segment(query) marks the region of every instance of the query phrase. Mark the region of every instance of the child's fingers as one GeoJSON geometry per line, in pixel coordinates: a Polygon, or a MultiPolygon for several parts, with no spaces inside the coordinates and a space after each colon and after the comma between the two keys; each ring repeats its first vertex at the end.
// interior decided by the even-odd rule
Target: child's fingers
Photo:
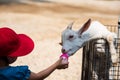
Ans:
{"type": "Polygon", "coordinates": [[[66,63],[65,68],[68,68],[69,65],[67,64],[66,63]]]}

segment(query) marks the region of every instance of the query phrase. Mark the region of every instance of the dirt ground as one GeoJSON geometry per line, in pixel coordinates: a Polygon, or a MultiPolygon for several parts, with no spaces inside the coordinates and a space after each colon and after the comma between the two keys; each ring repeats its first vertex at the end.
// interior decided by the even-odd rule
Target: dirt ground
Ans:
{"type": "MultiPolygon", "coordinates": [[[[59,58],[61,51],[61,45],[60,47],[59,43],[61,40],[61,33],[67,26],[67,25],[73,21],[75,21],[75,23],[73,29],[77,30],[78,29],[79,29],[84,22],[90,18],[93,20],[97,20],[101,22],[106,25],[117,25],[118,19],[120,15],[120,10],[119,5],[120,7],[120,0],[116,1],[108,0],[109,1],[100,0],[94,1],[96,0],[88,0],[84,1],[74,0],[70,0],[70,2],[62,0],[61,1],[53,0],[49,1],[41,0],[42,1],[36,0],[30,1],[28,0],[24,1],[20,0],[23,2],[17,2],[1,3],[0,6],[0,27],[4,27],[5,26],[9,27],[13,29],[17,32],[20,33],[24,33],[28,35],[33,39],[35,43],[35,47],[31,54],[27,55],[28,56],[18,58],[18,60],[13,64],[11,65],[29,65],[29,67],[32,71],[37,72],[38,72],[46,68],[52,64],[59,58]]],[[[69,58],[69,68],[65,70],[57,70],[55,71],[47,78],[44,80],[80,80],[81,76],[82,56],[82,49],[80,49],[76,54],[69,58]]]]}

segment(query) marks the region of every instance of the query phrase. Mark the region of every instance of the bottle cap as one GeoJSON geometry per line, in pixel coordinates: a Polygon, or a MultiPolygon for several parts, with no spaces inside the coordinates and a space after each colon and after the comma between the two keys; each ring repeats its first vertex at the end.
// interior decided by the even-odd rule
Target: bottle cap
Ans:
{"type": "Polygon", "coordinates": [[[59,56],[63,58],[64,57],[68,59],[68,57],[69,57],[67,53],[63,53],[61,54],[63,55],[59,56]]]}

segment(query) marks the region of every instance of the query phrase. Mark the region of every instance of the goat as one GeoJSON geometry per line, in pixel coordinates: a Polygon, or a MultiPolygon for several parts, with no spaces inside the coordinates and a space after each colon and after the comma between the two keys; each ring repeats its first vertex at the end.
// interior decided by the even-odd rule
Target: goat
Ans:
{"type": "Polygon", "coordinates": [[[91,40],[99,38],[103,38],[107,40],[109,44],[111,57],[111,60],[114,66],[115,65],[119,62],[118,61],[119,57],[117,53],[116,52],[114,44],[114,38],[118,37],[116,36],[118,35],[114,33],[109,31],[104,25],[97,21],[91,21],[91,19],[90,19],[77,31],[72,30],[72,27],[73,23],[70,23],[67,27],[62,33],[62,42],[60,44],[62,45],[62,49],[60,50],[64,53],[66,53],[70,56],[71,56],[77,51],[81,48],[88,42],[91,40]]]}

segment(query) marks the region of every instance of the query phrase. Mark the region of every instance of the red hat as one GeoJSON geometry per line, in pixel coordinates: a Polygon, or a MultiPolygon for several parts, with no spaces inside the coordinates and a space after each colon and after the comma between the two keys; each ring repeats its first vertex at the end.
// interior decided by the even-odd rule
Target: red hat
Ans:
{"type": "Polygon", "coordinates": [[[32,51],[34,47],[34,43],[32,39],[26,35],[24,34],[17,34],[16,32],[9,28],[5,27],[4,28],[0,28],[0,56],[7,56],[16,57],[23,56],[28,54],[32,51]]]}

